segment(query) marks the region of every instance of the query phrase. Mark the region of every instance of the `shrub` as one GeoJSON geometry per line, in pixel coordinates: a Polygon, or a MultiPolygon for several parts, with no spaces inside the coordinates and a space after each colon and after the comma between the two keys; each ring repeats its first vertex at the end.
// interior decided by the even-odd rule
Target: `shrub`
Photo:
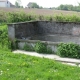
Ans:
{"type": "Polygon", "coordinates": [[[45,20],[52,21],[65,22],[80,22],[80,18],[79,15],[74,14],[76,15],[63,15],[62,13],[59,15],[44,15],[46,16],[42,15],[38,15],[33,13],[29,13],[25,14],[27,13],[21,11],[17,12],[9,12],[1,11],[0,14],[0,22],[3,23],[8,23],[21,22],[27,21],[40,20],[45,20]]]}
{"type": "Polygon", "coordinates": [[[58,45],[58,49],[57,54],[63,57],[67,57],[76,58],[80,58],[80,46],[78,44],[70,43],[61,43],[58,45]]]}
{"type": "Polygon", "coordinates": [[[35,44],[34,50],[35,49],[36,52],[41,53],[47,53],[47,45],[39,41],[35,44]]]}
{"type": "Polygon", "coordinates": [[[23,50],[28,51],[34,51],[34,50],[33,46],[26,44],[25,44],[23,48],[23,50]]]}
{"type": "Polygon", "coordinates": [[[3,23],[7,22],[7,16],[6,12],[0,11],[0,23],[2,23],[3,21],[3,23]]]}
{"type": "Polygon", "coordinates": [[[49,46],[47,49],[47,53],[52,54],[53,52],[51,48],[49,46]]]}
{"type": "Polygon", "coordinates": [[[35,51],[39,53],[47,53],[51,54],[52,52],[52,50],[49,46],[48,49],[46,44],[39,41],[35,44],[35,46],[34,47],[28,44],[25,44],[23,48],[23,50],[30,51],[35,51]]]}

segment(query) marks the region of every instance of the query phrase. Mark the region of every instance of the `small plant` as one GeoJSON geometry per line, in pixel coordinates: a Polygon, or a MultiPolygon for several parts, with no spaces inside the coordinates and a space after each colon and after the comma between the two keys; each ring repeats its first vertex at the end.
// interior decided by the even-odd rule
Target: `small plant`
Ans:
{"type": "Polygon", "coordinates": [[[39,41],[35,44],[34,50],[35,49],[36,52],[41,53],[47,53],[47,45],[39,41]]]}
{"type": "Polygon", "coordinates": [[[80,58],[80,46],[78,44],[70,43],[60,43],[58,46],[58,50],[57,54],[63,57],[67,57],[76,58],[80,58]]]}
{"type": "Polygon", "coordinates": [[[11,48],[12,50],[19,49],[18,44],[19,41],[15,39],[13,42],[11,40],[9,47],[11,44],[11,48]]]}
{"type": "Polygon", "coordinates": [[[34,49],[31,45],[25,44],[23,48],[23,50],[28,51],[34,51],[34,49]]]}
{"type": "Polygon", "coordinates": [[[52,54],[53,52],[51,48],[49,46],[47,49],[47,53],[52,54]]]}

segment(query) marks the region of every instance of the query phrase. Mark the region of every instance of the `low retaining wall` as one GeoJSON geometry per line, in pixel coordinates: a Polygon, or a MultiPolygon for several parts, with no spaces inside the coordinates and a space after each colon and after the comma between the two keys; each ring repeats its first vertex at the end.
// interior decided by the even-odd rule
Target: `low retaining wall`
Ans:
{"type": "Polygon", "coordinates": [[[38,35],[42,34],[40,35],[49,34],[53,34],[51,35],[56,34],[60,34],[69,35],[76,36],[80,36],[80,23],[68,22],[58,22],[44,21],[31,21],[33,22],[28,22],[16,23],[8,24],[8,33],[9,39],[14,40],[15,38],[19,39],[23,39],[33,36],[37,34],[37,35],[40,34],[38,35]]]}
{"type": "MultiPolygon", "coordinates": [[[[80,42],[79,40],[80,40],[79,36],[80,38],[80,23],[68,22],[58,22],[44,21],[33,21],[31,22],[26,22],[16,23],[8,24],[8,35],[9,39],[13,42],[14,45],[15,39],[19,39],[19,41],[18,45],[20,49],[24,46],[25,43],[29,44],[33,46],[34,46],[37,41],[35,40],[30,40],[31,37],[37,35],[44,35],[48,34],[52,35],[57,34],[62,35],[73,36],[78,37],[78,40],[77,41],[79,42],[76,42],[76,40],[76,39],[72,40],[74,39],[68,39],[73,41],[69,41],[71,42],[75,41],[77,44],[78,43],[80,42]]],[[[51,48],[54,52],[58,51],[56,49],[58,48],[56,48],[59,43],[57,42],[53,42],[55,41],[50,42],[47,40],[45,41],[41,41],[44,43],[46,43],[50,48],[51,46],[51,48]]],[[[67,40],[64,36],[64,42],[68,42],[65,40],[67,40]]],[[[61,38],[60,40],[62,40],[61,38]]]]}
{"type": "MultiPolygon", "coordinates": [[[[24,45],[26,44],[30,45],[34,47],[37,41],[38,41],[40,40],[26,40],[18,39],[19,43],[18,41],[18,45],[19,49],[23,49],[24,45]]],[[[41,41],[43,43],[47,44],[47,48],[48,47],[52,49],[52,51],[57,52],[57,47],[60,42],[53,42],[45,41],[41,41]]]]}

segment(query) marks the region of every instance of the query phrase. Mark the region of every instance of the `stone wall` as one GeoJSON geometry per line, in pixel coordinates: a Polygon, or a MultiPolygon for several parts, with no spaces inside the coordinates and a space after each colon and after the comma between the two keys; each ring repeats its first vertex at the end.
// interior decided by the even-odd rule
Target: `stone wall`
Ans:
{"type": "Polygon", "coordinates": [[[69,35],[73,35],[80,36],[80,23],[68,22],[57,22],[43,21],[39,21],[37,24],[38,28],[37,26],[38,30],[38,32],[37,30],[38,34],[60,34],[69,35]]]}
{"type": "Polygon", "coordinates": [[[35,35],[38,35],[43,34],[41,35],[46,34],[56,34],[69,35],[76,36],[80,36],[80,23],[66,22],[57,22],[43,21],[33,21],[31,22],[26,22],[18,23],[8,24],[8,30],[9,38],[12,40],[16,38],[21,39],[28,38],[35,35]]]}
{"type": "Polygon", "coordinates": [[[36,35],[36,31],[35,33],[36,29],[35,31],[36,27],[36,22],[23,22],[19,23],[16,23],[8,24],[8,36],[10,40],[12,40],[16,38],[18,39],[22,39],[27,38],[31,36],[36,35]]]}
{"type": "Polygon", "coordinates": [[[80,23],[66,22],[58,22],[42,21],[36,21],[32,22],[28,22],[16,23],[8,24],[8,36],[9,38],[13,43],[15,47],[16,43],[15,45],[15,39],[16,37],[19,42],[18,41],[18,46],[21,50],[26,42],[28,44],[34,46],[39,38],[43,40],[40,40],[44,43],[47,43],[47,47],[50,47],[55,53],[57,50],[57,44],[58,46],[59,42],[63,41],[61,42],[72,42],[70,41],[80,44],[80,37],[79,39],[80,33],[80,23]],[[34,40],[31,40],[32,36],[33,38],[34,36],[35,37],[35,41],[34,38],[32,39],[34,40]],[[45,34],[48,34],[46,37],[45,34]],[[38,36],[36,39],[35,35],[36,36],[38,36]],[[58,36],[55,35],[57,34],[58,36]],[[42,37],[39,36],[44,36],[42,37]]]}
{"type": "Polygon", "coordinates": [[[25,38],[35,35],[36,35],[35,28],[36,30],[36,24],[35,26],[36,22],[28,22],[30,23],[26,22],[28,23],[16,24],[15,25],[15,37],[18,38],[22,39],[25,38]]]}

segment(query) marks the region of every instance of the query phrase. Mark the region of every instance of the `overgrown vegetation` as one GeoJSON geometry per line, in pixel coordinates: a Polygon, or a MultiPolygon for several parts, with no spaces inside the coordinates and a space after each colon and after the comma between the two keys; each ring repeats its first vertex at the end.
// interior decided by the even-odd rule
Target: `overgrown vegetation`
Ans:
{"type": "Polygon", "coordinates": [[[23,50],[28,51],[34,51],[34,50],[33,46],[30,45],[26,43],[25,44],[23,48],[23,50]]]}
{"type": "Polygon", "coordinates": [[[74,67],[62,64],[53,60],[50,60],[45,58],[33,57],[21,54],[14,54],[8,51],[9,52],[5,51],[1,51],[0,49],[0,80],[16,80],[14,79],[19,80],[80,80],[80,68],[78,67],[74,67]]]}
{"type": "Polygon", "coordinates": [[[67,22],[80,22],[80,16],[76,15],[62,15],[64,14],[59,15],[47,16],[40,15],[28,13],[27,15],[25,12],[2,12],[4,11],[0,12],[0,22],[3,23],[9,23],[20,22],[29,21],[42,20],[54,21],[67,22]]]}
{"type": "Polygon", "coordinates": [[[31,44],[25,43],[25,44],[23,48],[23,50],[28,51],[34,51],[40,53],[49,53],[50,54],[54,52],[52,50],[49,46],[48,48],[46,43],[41,43],[43,42],[39,41],[37,42],[36,42],[35,46],[29,45],[31,44]]]}
{"type": "Polygon", "coordinates": [[[80,45],[72,43],[60,43],[58,46],[58,51],[57,49],[58,52],[56,53],[60,56],[65,57],[77,58],[80,58],[80,45]]]}
{"type": "Polygon", "coordinates": [[[36,52],[41,53],[48,53],[49,54],[54,53],[50,47],[48,47],[46,43],[43,43],[39,41],[37,42],[36,43],[34,49],[36,52]]]}
{"type": "Polygon", "coordinates": [[[2,50],[6,50],[11,49],[11,44],[9,40],[8,39],[7,25],[2,24],[1,26],[0,24],[0,49],[2,50]]]}
{"type": "Polygon", "coordinates": [[[14,13],[8,12],[10,13],[7,13],[8,18],[7,16],[7,22],[9,23],[20,22],[29,21],[36,20],[36,16],[29,14],[27,14],[23,12],[12,12],[14,13]]]}
{"type": "Polygon", "coordinates": [[[35,44],[34,50],[35,49],[36,52],[41,53],[47,53],[47,45],[46,44],[39,41],[35,44]]]}

